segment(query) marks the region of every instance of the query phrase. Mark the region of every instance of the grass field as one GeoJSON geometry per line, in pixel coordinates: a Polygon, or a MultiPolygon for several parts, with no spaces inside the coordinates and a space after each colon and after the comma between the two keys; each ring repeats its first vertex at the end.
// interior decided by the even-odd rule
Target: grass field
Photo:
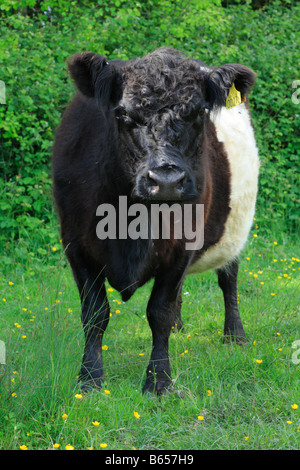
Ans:
{"type": "Polygon", "coordinates": [[[143,396],[141,392],[151,348],[151,337],[145,314],[151,284],[139,290],[129,302],[123,304],[118,293],[112,289],[108,292],[112,316],[104,338],[104,361],[107,381],[101,391],[82,395],[76,381],[83,349],[83,335],[80,322],[79,297],[71,274],[59,249],[52,255],[57,257],[55,262],[41,270],[35,256],[22,266],[9,267],[9,273],[2,272],[0,280],[0,338],[6,345],[6,364],[0,365],[0,449],[104,449],[123,450],[264,449],[299,449],[300,435],[300,341],[295,349],[293,342],[300,340],[299,310],[300,262],[293,243],[282,234],[278,239],[260,235],[257,225],[253,230],[250,242],[240,258],[239,299],[241,314],[248,341],[244,347],[222,344],[223,318],[223,299],[213,272],[188,277],[184,283],[182,316],[184,323],[184,331],[170,335],[170,353],[173,379],[178,392],[158,398],[143,396]]]}

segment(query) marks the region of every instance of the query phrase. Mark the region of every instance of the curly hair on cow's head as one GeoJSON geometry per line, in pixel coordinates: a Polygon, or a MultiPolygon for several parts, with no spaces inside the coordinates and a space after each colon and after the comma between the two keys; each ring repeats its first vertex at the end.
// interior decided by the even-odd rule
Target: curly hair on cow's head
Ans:
{"type": "Polygon", "coordinates": [[[191,60],[183,53],[171,48],[160,48],[142,58],[135,59],[128,64],[124,71],[124,83],[123,98],[129,106],[137,111],[142,110],[146,116],[166,109],[171,110],[180,118],[185,119],[192,115],[192,111],[199,108],[204,101],[203,91],[204,77],[199,71],[199,64],[191,60]]]}
{"type": "Polygon", "coordinates": [[[225,105],[229,90],[234,83],[244,100],[255,82],[256,77],[253,71],[240,64],[226,64],[219,67],[209,67],[197,59],[189,59],[185,54],[171,48],[159,48],[146,56],[128,61],[112,60],[109,64],[104,57],[94,52],[85,52],[73,55],[69,62],[69,70],[80,92],[84,96],[95,99],[102,112],[106,113],[111,106],[115,108],[121,105],[128,111],[133,112],[137,117],[136,121],[145,121],[152,117],[157,120],[162,112],[168,112],[170,117],[175,115],[177,120],[192,120],[205,109],[219,109],[225,105]]]}

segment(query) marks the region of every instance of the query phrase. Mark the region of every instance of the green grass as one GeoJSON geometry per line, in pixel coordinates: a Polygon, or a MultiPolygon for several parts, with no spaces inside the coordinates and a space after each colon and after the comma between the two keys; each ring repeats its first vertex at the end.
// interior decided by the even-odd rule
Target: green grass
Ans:
{"type": "Polygon", "coordinates": [[[141,391],[151,348],[151,336],[145,315],[145,311],[151,288],[150,284],[139,290],[129,302],[123,303],[116,291],[108,292],[112,315],[104,339],[107,348],[104,352],[106,380],[103,390],[75,398],[80,391],[76,381],[83,349],[83,335],[80,322],[79,297],[70,271],[58,249],[51,259],[57,258],[42,269],[34,268],[41,265],[28,254],[27,263],[12,269],[0,277],[0,339],[6,344],[6,365],[0,365],[0,449],[18,449],[24,444],[29,449],[52,449],[57,442],[62,450],[69,444],[76,449],[101,449],[101,444],[107,444],[106,449],[158,449],[173,450],[214,449],[299,449],[300,424],[299,364],[291,358],[300,356],[292,346],[293,342],[300,339],[299,316],[299,285],[300,263],[292,241],[282,235],[276,239],[262,235],[254,228],[259,237],[253,237],[241,257],[239,283],[239,298],[241,314],[248,341],[244,347],[222,344],[222,336],[224,316],[222,295],[213,272],[188,277],[184,283],[182,315],[185,327],[183,332],[172,334],[170,341],[170,356],[175,387],[180,392],[157,398],[142,395],[141,391]],[[299,409],[293,409],[292,404],[299,404],[299,409]],[[95,427],[93,420],[101,423],[95,427]]]}

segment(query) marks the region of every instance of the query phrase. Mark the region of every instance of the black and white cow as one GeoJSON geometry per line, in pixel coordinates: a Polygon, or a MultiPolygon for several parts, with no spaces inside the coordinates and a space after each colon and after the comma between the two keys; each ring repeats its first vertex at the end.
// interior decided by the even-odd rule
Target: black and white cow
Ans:
{"type": "Polygon", "coordinates": [[[77,54],[70,59],[69,69],[79,91],[66,111],[56,135],[53,156],[54,194],[60,217],[62,241],[80,293],[82,305],[82,320],[86,341],[80,377],[84,387],[100,387],[103,380],[102,339],[109,320],[109,305],[105,288],[105,279],[121,293],[123,300],[129,299],[140,286],[154,277],[154,283],[147,309],[147,316],[152,333],[153,345],[144,390],[161,394],[172,385],[167,339],[174,324],[180,325],[181,289],[186,274],[215,269],[225,302],[225,339],[243,341],[245,336],[237,305],[238,257],[246,242],[252,224],[256,201],[259,161],[247,98],[249,91],[255,82],[255,74],[248,68],[239,64],[228,64],[218,67],[210,67],[171,48],[161,48],[139,59],[107,62],[104,57],[92,52],[77,54]],[[109,237],[101,240],[96,234],[98,206],[110,203],[119,213],[119,196],[126,196],[129,206],[139,201],[149,207],[155,203],[204,205],[203,221],[204,243],[199,249],[186,250],[184,237],[177,239],[171,236],[167,239],[109,237]],[[226,109],[226,100],[233,84],[240,94],[241,105],[226,109]]]}

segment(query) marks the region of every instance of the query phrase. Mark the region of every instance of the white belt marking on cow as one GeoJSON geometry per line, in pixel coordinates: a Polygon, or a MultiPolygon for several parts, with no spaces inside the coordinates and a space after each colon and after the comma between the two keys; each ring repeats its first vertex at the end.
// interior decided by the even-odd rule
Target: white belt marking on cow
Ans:
{"type": "Polygon", "coordinates": [[[234,259],[238,257],[246,242],[253,222],[258,184],[259,162],[258,152],[249,113],[245,105],[242,104],[228,110],[224,107],[217,114],[210,116],[216,127],[217,137],[220,142],[223,142],[229,163],[231,175],[231,180],[230,205],[231,209],[225,225],[224,232],[218,243],[208,249],[189,269],[189,273],[201,272],[212,269],[223,267],[234,259]]]}

